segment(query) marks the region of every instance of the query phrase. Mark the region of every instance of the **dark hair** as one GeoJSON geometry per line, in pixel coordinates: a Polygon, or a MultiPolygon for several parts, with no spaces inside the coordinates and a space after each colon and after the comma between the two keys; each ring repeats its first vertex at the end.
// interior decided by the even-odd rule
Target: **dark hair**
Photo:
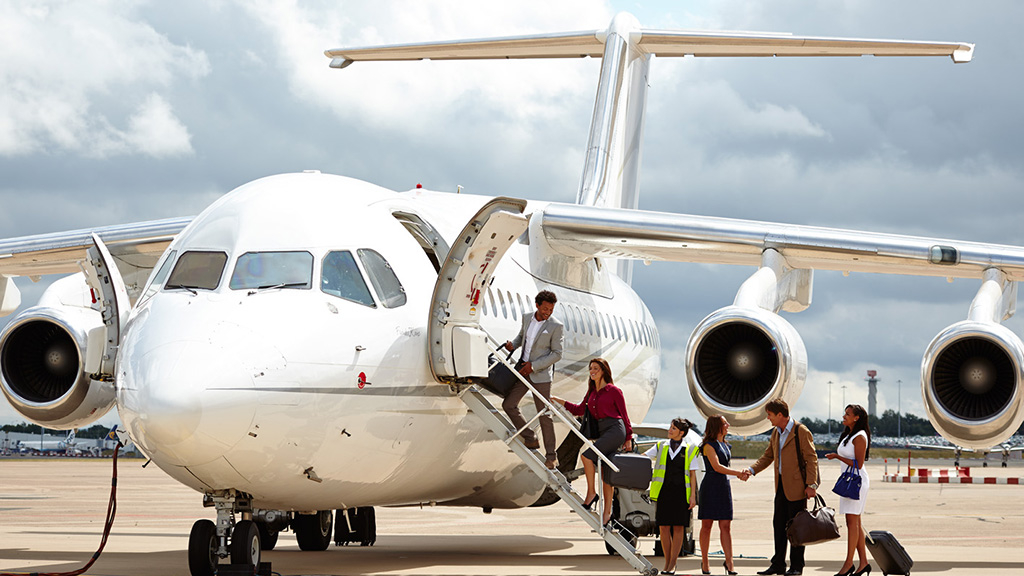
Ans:
{"type": "Polygon", "coordinates": [[[765,410],[781,415],[788,418],[789,416],[789,404],[780,398],[776,398],[769,401],[765,406],[765,410]]]}
{"type": "Polygon", "coordinates": [[[684,436],[688,433],[690,429],[694,428],[695,426],[692,422],[686,419],[678,417],[671,420],[671,425],[675,427],[682,432],[684,436]]]}
{"type": "Polygon", "coordinates": [[[707,418],[707,423],[701,445],[701,450],[703,453],[703,446],[707,445],[710,441],[717,441],[718,435],[723,431],[725,420],[724,416],[717,414],[711,416],[707,418]]]}
{"type": "Polygon", "coordinates": [[[544,290],[537,293],[535,297],[535,305],[539,306],[541,303],[546,302],[553,304],[557,304],[557,299],[556,295],[552,291],[544,290]]]}
{"type": "MultiPolygon", "coordinates": [[[[588,365],[595,363],[599,365],[602,371],[604,380],[606,384],[612,384],[613,382],[611,369],[606,359],[595,357],[589,361],[588,365]]],[[[588,379],[588,390],[587,395],[596,390],[596,384],[593,379],[588,379]]]]}
{"type": "Polygon", "coordinates": [[[845,445],[855,434],[862,430],[867,434],[867,444],[865,454],[865,460],[869,459],[869,455],[871,442],[871,433],[868,414],[862,406],[852,404],[845,407],[850,409],[857,418],[853,428],[845,427],[839,438],[839,444],[845,445]]]}

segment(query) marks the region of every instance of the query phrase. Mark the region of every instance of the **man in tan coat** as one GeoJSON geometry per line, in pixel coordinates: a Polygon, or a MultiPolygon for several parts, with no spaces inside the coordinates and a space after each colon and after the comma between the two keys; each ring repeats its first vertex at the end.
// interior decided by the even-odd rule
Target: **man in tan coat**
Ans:
{"type": "Polygon", "coordinates": [[[788,541],[786,534],[786,524],[801,510],[806,508],[806,500],[814,498],[818,487],[817,460],[812,434],[807,428],[790,417],[788,404],[779,398],[766,403],[766,414],[773,427],[769,444],[763,455],[747,470],[747,474],[755,475],[772,465],[776,486],[776,491],[773,521],[775,552],[768,569],[758,572],[759,575],[801,575],[803,570],[805,546],[792,546],[789,570],[786,569],[786,549],[788,541]],[[798,457],[798,450],[802,453],[805,467],[802,471],[798,457]]]}

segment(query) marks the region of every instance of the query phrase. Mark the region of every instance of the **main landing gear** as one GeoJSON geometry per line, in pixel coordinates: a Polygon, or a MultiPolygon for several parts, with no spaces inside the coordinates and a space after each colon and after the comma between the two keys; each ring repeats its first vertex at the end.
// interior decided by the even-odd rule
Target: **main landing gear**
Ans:
{"type": "Polygon", "coordinates": [[[329,547],[334,526],[334,515],[332,509],[306,514],[253,508],[250,495],[231,490],[204,495],[204,506],[215,507],[217,512],[217,523],[204,519],[196,521],[190,533],[188,555],[191,576],[222,576],[234,574],[269,574],[270,566],[266,561],[261,564],[262,552],[274,549],[281,531],[291,529],[295,533],[300,549],[307,551],[323,551],[329,547]],[[229,558],[229,562],[220,562],[229,558]]]}

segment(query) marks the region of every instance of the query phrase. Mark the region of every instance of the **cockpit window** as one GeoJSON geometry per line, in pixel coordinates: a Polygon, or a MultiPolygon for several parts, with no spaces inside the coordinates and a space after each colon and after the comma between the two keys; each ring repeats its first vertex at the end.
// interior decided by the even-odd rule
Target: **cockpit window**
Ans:
{"type": "Polygon", "coordinates": [[[171,274],[165,287],[167,289],[176,289],[180,288],[213,290],[217,288],[227,260],[227,255],[223,252],[201,251],[187,251],[180,257],[171,274]]]}
{"type": "Polygon", "coordinates": [[[248,252],[239,257],[228,286],[233,290],[250,289],[286,288],[309,289],[312,282],[313,256],[307,252],[248,252]]]}
{"type": "Polygon", "coordinates": [[[351,252],[347,251],[335,251],[327,254],[323,261],[322,269],[321,290],[325,293],[371,307],[376,307],[374,301],[351,252]]]}
{"type": "Polygon", "coordinates": [[[387,308],[395,308],[404,305],[407,300],[404,288],[398,278],[385,258],[375,251],[370,249],[359,249],[358,255],[383,306],[387,308]]]}
{"type": "Polygon", "coordinates": [[[158,291],[169,273],[177,252],[173,250],[166,254],[164,261],[161,264],[158,269],[156,269],[147,283],[146,288],[143,294],[139,299],[140,303],[146,300],[158,291]]]}

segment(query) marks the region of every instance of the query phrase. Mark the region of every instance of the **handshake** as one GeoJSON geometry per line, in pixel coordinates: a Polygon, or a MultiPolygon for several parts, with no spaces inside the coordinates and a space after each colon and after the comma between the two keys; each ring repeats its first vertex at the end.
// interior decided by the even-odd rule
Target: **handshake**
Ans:
{"type": "Polygon", "coordinates": [[[743,470],[738,476],[739,479],[745,482],[746,481],[752,476],[751,472],[748,470],[743,470]]]}

